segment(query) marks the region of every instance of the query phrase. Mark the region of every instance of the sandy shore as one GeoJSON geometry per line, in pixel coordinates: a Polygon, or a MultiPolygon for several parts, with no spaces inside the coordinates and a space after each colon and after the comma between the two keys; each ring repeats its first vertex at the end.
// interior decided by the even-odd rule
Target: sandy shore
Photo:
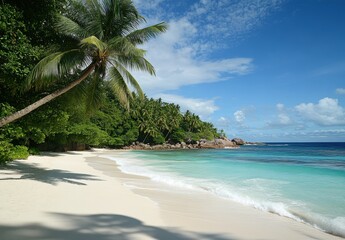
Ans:
{"type": "Polygon", "coordinates": [[[215,239],[220,240],[251,239],[343,239],[325,233],[305,224],[218,198],[206,193],[192,192],[170,187],[142,177],[121,173],[113,161],[103,157],[110,152],[99,150],[87,152],[72,152],[64,154],[51,153],[40,156],[32,156],[27,160],[20,160],[12,162],[8,167],[0,169],[0,240],[36,239],[99,240],[122,239],[215,239]]]}

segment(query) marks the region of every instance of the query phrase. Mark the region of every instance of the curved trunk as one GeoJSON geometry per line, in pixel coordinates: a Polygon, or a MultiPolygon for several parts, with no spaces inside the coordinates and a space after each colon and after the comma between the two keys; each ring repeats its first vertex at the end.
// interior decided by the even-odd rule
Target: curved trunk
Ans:
{"type": "Polygon", "coordinates": [[[32,111],[45,104],[59,96],[65,93],[73,88],[87,78],[94,69],[96,65],[93,63],[87,67],[79,78],[71,83],[65,87],[54,92],[46,96],[32,104],[8,116],[1,119],[0,120],[0,128],[7,124],[12,122],[26,115],[32,111]]]}

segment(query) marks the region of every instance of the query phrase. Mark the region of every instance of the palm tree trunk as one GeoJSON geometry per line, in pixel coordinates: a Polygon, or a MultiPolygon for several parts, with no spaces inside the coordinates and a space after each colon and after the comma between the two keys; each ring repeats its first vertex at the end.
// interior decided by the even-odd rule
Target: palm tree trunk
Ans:
{"type": "Polygon", "coordinates": [[[143,141],[144,144],[147,137],[148,137],[149,133],[147,133],[143,141]]]}
{"type": "Polygon", "coordinates": [[[82,75],[76,80],[72,82],[68,85],[67,86],[52,93],[46,96],[32,104],[8,116],[1,119],[0,120],[0,128],[7,124],[12,122],[26,115],[41,106],[45,104],[59,96],[65,93],[73,88],[87,78],[94,69],[96,65],[97,64],[93,63],[87,67],[84,71],[82,75]]]}
{"type": "Polygon", "coordinates": [[[168,130],[167,134],[166,134],[164,139],[166,140],[166,139],[170,133],[170,130],[168,130]]]}

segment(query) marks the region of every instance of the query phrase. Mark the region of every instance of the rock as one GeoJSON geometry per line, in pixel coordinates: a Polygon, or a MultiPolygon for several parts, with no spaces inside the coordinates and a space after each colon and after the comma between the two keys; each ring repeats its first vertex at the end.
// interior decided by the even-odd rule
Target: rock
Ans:
{"type": "Polygon", "coordinates": [[[216,139],[216,140],[218,144],[218,145],[222,145],[222,147],[227,148],[231,147],[235,147],[236,145],[235,143],[226,138],[219,138],[221,139],[216,139]]]}
{"type": "Polygon", "coordinates": [[[167,149],[162,145],[155,145],[151,147],[153,151],[154,150],[158,150],[167,149]]]}
{"type": "Polygon", "coordinates": [[[235,138],[231,140],[230,140],[225,137],[220,137],[220,138],[212,140],[200,139],[199,141],[195,141],[188,143],[184,142],[173,144],[168,143],[164,143],[159,145],[155,145],[151,146],[148,144],[137,142],[136,143],[129,146],[123,147],[123,149],[144,150],[158,150],[179,149],[209,149],[228,148],[232,148],[240,146],[238,145],[243,145],[247,143],[243,140],[239,138],[235,138]]]}
{"type": "Polygon", "coordinates": [[[237,145],[244,145],[245,144],[244,140],[243,140],[239,138],[235,138],[231,140],[233,142],[237,145]]]}
{"type": "Polygon", "coordinates": [[[218,146],[215,141],[210,141],[204,140],[199,142],[201,143],[199,144],[200,148],[207,149],[212,149],[219,148],[219,144],[218,146]]]}

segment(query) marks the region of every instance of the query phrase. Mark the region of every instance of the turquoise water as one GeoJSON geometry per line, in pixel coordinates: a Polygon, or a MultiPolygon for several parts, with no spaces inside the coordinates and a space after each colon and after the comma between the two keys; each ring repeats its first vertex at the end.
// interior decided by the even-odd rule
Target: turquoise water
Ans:
{"type": "Polygon", "coordinates": [[[179,187],[197,190],[206,191],[212,194],[263,210],[308,223],[315,227],[334,234],[345,237],[345,143],[273,143],[262,146],[244,146],[238,149],[196,150],[174,151],[132,151],[125,155],[126,159],[115,158],[122,170],[129,173],[147,176],[155,180],[179,187]]]}

